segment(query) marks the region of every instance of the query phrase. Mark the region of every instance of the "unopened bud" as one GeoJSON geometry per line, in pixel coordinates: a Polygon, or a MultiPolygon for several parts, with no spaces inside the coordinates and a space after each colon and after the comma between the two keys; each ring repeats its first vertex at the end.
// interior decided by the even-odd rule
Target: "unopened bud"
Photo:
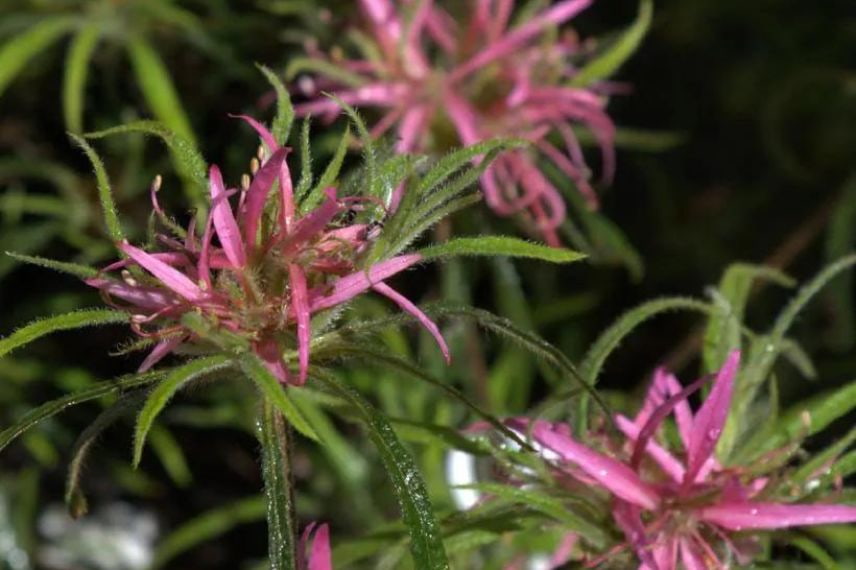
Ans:
{"type": "Polygon", "coordinates": [[[162,184],[162,176],[159,174],[155,176],[155,177],[152,184],[152,188],[154,192],[159,192],[160,189],[162,184]]]}
{"type": "Polygon", "coordinates": [[[246,173],[242,175],[241,180],[241,187],[243,191],[247,191],[249,188],[251,184],[251,179],[250,175],[246,173]]]}
{"type": "Polygon", "coordinates": [[[208,285],[205,281],[200,279],[198,282],[198,287],[204,291],[208,289],[208,285]]]}
{"type": "Polygon", "coordinates": [[[257,149],[256,156],[256,158],[260,161],[264,160],[266,155],[266,151],[264,145],[260,144],[257,149]]]}
{"type": "Polygon", "coordinates": [[[142,323],[147,321],[148,319],[149,318],[145,315],[140,314],[136,314],[131,316],[131,321],[135,323],[142,323]]]}
{"type": "Polygon", "coordinates": [[[258,171],[260,167],[260,163],[258,159],[257,158],[253,158],[250,163],[250,170],[252,175],[255,175],[258,171]]]}
{"type": "Polygon", "coordinates": [[[811,413],[807,410],[803,410],[800,415],[801,422],[806,429],[810,428],[812,423],[811,413]]]}
{"type": "Polygon", "coordinates": [[[127,269],[123,269],[121,272],[122,280],[128,285],[134,287],[138,285],[138,283],[127,269]]]}

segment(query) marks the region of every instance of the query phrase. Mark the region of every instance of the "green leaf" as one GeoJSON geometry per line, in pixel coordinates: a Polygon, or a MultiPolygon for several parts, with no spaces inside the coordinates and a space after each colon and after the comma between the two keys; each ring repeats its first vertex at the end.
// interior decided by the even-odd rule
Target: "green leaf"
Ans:
{"type": "Polygon", "coordinates": [[[398,500],[404,522],[410,534],[410,546],[415,568],[419,570],[445,570],[450,568],[444,547],[441,530],[434,515],[433,508],[422,477],[417,466],[412,457],[397,437],[387,418],[354,390],[331,375],[313,369],[311,373],[332,390],[351,403],[361,416],[369,432],[369,436],[378,449],[398,500]]]}
{"type": "Polygon", "coordinates": [[[276,115],[273,121],[271,130],[274,138],[280,146],[285,145],[289,137],[294,119],[295,114],[290,95],[282,82],[276,74],[264,65],[257,64],[257,68],[264,74],[268,81],[274,89],[277,96],[277,110],[276,115]]]}
{"type": "Polygon", "coordinates": [[[816,542],[804,536],[801,536],[794,533],[789,533],[787,540],[787,544],[791,545],[802,551],[817,562],[824,570],[840,570],[841,568],[832,556],[828,553],[816,542]]]}
{"type": "Polygon", "coordinates": [[[160,463],[173,482],[179,487],[186,487],[192,483],[193,477],[185,456],[178,442],[169,430],[162,426],[155,425],[152,429],[149,436],[149,442],[160,463]]]}
{"type": "Polygon", "coordinates": [[[291,456],[292,441],[290,427],[284,423],[282,415],[271,401],[263,396],[257,432],[262,454],[262,472],[265,485],[265,493],[268,530],[268,556],[271,570],[297,570],[296,548],[297,528],[292,483],[293,478],[291,456]]]}
{"type": "Polygon", "coordinates": [[[127,48],[138,83],[145,99],[155,117],[180,136],[196,146],[195,137],[189,121],[178,96],[169,73],[163,62],[149,43],[141,37],[130,37],[127,42],[127,48]]]}
{"type": "Polygon", "coordinates": [[[333,63],[318,59],[303,57],[291,57],[286,68],[285,76],[289,81],[293,80],[299,73],[308,72],[322,74],[346,86],[358,86],[365,83],[364,78],[357,74],[351,73],[339,66],[333,63]]]}
{"type": "Polygon", "coordinates": [[[388,205],[391,197],[391,189],[387,192],[381,183],[378,175],[377,152],[374,142],[365,123],[355,109],[334,95],[329,95],[329,97],[338,103],[349,117],[355,127],[360,139],[360,142],[363,148],[363,155],[366,172],[366,181],[367,193],[381,199],[383,204],[388,205]]]}
{"type": "Polygon", "coordinates": [[[73,27],[74,21],[64,17],[55,17],[41,21],[13,38],[0,47],[0,97],[8,85],[27,65],[32,58],[55,42],[73,27]]]}
{"type": "Polygon", "coordinates": [[[239,357],[240,367],[249,379],[254,382],[262,395],[284,415],[287,420],[298,432],[315,441],[321,441],[311,425],[306,419],[289,394],[289,386],[282,385],[273,375],[256,355],[250,352],[246,352],[239,357]]]}
{"type": "Polygon", "coordinates": [[[820,394],[792,407],[779,421],[777,428],[765,445],[765,449],[774,449],[792,441],[802,436],[810,436],[820,432],[833,422],[845,416],[856,408],[856,381],[853,381],[843,387],[820,394]],[[809,420],[806,426],[805,419],[809,420]]]}
{"type": "Polygon", "coordinates": [[[578,514],[560,499],[547,495],[536,490],[494,483],[481,483],[472,485],[462,486],[458,488],[476,489],[485,493],[499,497],[511,502],[525,505],[553,518],[566,526],[568,530],[578,534],[597,548],[603,548],[607,540],[607,536],[604,530],[593,524],[582,515],[578,514]]]}
{"type": "Polygon", "coordinates": [[[705,330],[703,356],[706,372],[716,371],[731,350],[741,349],[741,329],[746,305],[752,287],[756,280],[766,280],[788,288],[794,286],[794,280],[774,268],[744,263],[735,263],[728,267],[722,278],[718,287],[718,296],[714,297],[713,310],[705,330]]]}
{"type": "Polygon", "coordinates": [[[7,337],[0,339],[0,358],[20,347],[41,337],[55,332],[85,327],[127,322],[128,317],[126,313],[108,309],[87,309],[37,320],[17,330],[7,337]]]}
{"type": "Polygon", "coordinates": [[[123,416],[139,406],[143,400],[145,393],[133,392],[121,396],[116,402],[98,415],[93,421],[78,437],[72,449],[66,482],[65,501],[71,517],[76,519],[86,514],[88,507],[86,498],[81,489],[81,479],[83,470],[91,450],[101,433],[123,416]]]}
{"type": "Polygon", "coordinates": [[[99,270],[91,267],[73,263],[62,262],[40,257],[21,254],[7,251],[6,255],[22,262],[69,274],[82,279],[92,278],[98,275],[99,270]]]}
{"type": "Polygon", "coordinates": [[[210,541],[224,534],[239,525],[257,521],[264,518],[266,506],[262,496],[254,496],[236,501],[225,506],[210,510],[194,518],[172,531],[157,547],[151,569],[154,570],[162,567],[177,556],[204,542],[210,541]]]}
{"type": "Polygon", "coordinates": [[[88,72],[91,59],[101,34],[101,26],[99,22],[92,21],[85,24],[74,36],[68,51],[65,64],[62,98],[64,114],[67,128],[72,132],[79,133],[83,131],[83,115],[85,100],[85,90],[88,72]]]}
{"type": "Polygon", "coordinates": [[[148,120],[141,120],[98,131],[86,133],[86,138],[97,139],[119,134],[140,133],[157,137],[166,145],[181,176],[189,182],[190,190],[188,197],[198,209],[205,205],[208,191],[207,164],[192,139],[188,139],[171,128],[166,123],[148,120]]]}
{"type": "Polygon", "coordinates": [[[650,26],[653,12],[653,4],[651,0],[641,0],[637,17],[633,24],[612,44],[608,50],[596,57],[584,66],[574,77],[571,84],[575,86],[585,86],[595,81],[607,78],[613,75],[617,70],[639,47],[650,26]]]}
{"type": "Polygon", "coordinates": [[[163,376],[164,371],[153,371],[142,374],[134,374],[121,377],[114,380],[106,381],[78,392],[48,402],[28,412],[14,425],[0,432],[0,452],[14,440],[42,421],[55,415],[69,407],[105,396],[151,384],[163,376]]]}
{"type": "Polygon", "coordinates": [[[309,116],[303,120],[300,135],[300,145],[301,173],[300,178],[294,192],[295,196],[301,196],[305,194],[313,184],[312,158],[310,134],[311,123],[309,116]]]}
{"type": "Polygon", "coordinates": [[[644,303],[626,312],[612,325],[602,333],[587,352],[580,367],[581,372],[585,380],[592,384],[596,383],[605,362],[625,337],[635,330],[642,323],[662,313],[683,310],[705,313],[709,313],[711,309],[707,303],[689,297],[665,297],[644,303]]]}
{"type": "Polygon", "coordinates": [[[300,210],[304,213],[316,207],[323,199],[325,189],[334,185],[339,175],[345,157],[348,149],[351,135],[350,130],[350,126],[347,126],[345,131],[342,136],[334,155],[329,162],[316,185],[312,189],[305,198],[301,200],[300,206],[300,210]]]}
{"type": "Polygon", "coordinates": [[[171,370],[164,380],[152,390],[138,416],[135,429],[132,464],[137,467],[141,459],[147,435],[152,426],[155,419],[168,402],[176,393],[190,382],[211,371],[219,369],[226,365],[230,360],[226,357],[218,355],[194,360],[171,370]]]}
{"type": "Polygon", "coordinates": [[[105,222],[110,238],[116,243],[123,241],[125,236],[121,226],[113,197],[109,179],[102,161],[92,147],[82,138],[74,134],[68,134],[72,139],[85,153],[92,164],[96,178],[99,195],[105,222]]]}
{"type": "MultiPolygon", "coordinates": [[[[826,336],[832,348],[843,351],[851,348],[856,340],[856,321],[853,294],[854,275],[848,273],[829,285],[824,296],[824,301],[829,307],[827,313],[829,321],[826,325],[828,329],[826,336]]],[[[856,175],[845,182],[840,199],[836,205],[829,221],[825,243],[825,257],[829,262],[841,257],[852,251],[856,242],[856,175]]]]}
{"type": "Polygon", "coordinates": [[[584,254],[568,249],[547,246],[512,237],[502,236],[482,236],[476,237],[455,238],[441,244],[432,245],[422,249],[417,252],[427,260],[451,256],[483,255],[490,256],[504,256],[537,259],[554,263],[570,263],[585,258],[584,254]]]}

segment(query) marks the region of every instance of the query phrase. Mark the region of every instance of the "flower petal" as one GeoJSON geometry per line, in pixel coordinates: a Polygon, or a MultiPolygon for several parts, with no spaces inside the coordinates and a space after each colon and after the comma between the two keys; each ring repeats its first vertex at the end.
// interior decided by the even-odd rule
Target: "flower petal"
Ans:
{"type": "Polygon", "coordinates": [[[429,333],[433,336],[441,351],[448,365],[451,361],[449,349],[437,325],[422,311],[418,307],[405,297],[384,283],[377,283],[372,288],[379,293],[385,296],[394,302],[404,311],[415,317],[429,333]]]}
{"type": "Polygon", "coordinates": [[[205,294],[203,290],[184,274],[150,254],[129,244],[126,240],[118,245],[119,249],[163,283],[167,287],[191,302],[199,302],[205,299],[205,294]]]}
{"type": "Polygon", "coordinates": [[[318,526],[317,530],[315,531],[309,556],[307,570],[332,570],[332,558],[329,537],[329,526],[325,523],[318,526]]]}
{"type": "Polygon", "coordinates": [[[230,117],[241,119],[248,123],[257,133],[272,154],[279,147],[272,133],[261,123],[252,117],[247,115],[230,115],[230,117]]]}
{"type": "Polygon", "coordinates": [[[691,538],[684,537],[680,539],[680,548],[681,560],[686,570],[712,570],[710,569],[725,570],[717,561],[715,566],[708,564],[705,560],[704,552],[695,544],[691,538]]]}
{"type": "Polygon", "coordinates": [[[343,277],[334,282],[332,286],[332,292],[325,294],[310,294],[310,310],[314,312],[329,308],[346,302],[369,289],[373,286],[390,277],[414,265],[422,260],[422,256],[418,254],[405,254],[376,264],[367,270],[361,270],[343,277]]]}
{"type": "Polygon", "coordinates": [[[723,503],[698,510],[698,516],[704,520],[730,530],[763,529],[775,529],[796,526],[824,524],[856,523],[856,506],[828,504],[796,504],[744,502],[740,503],[723,503]]]}
{"type": "Polygon", "coordinates": [[[289,278],[291,289],[291,299],[294,310],[297,326],[297,331],[299,362],[299,375],[296,385],[303,385],[306,380],[309,362],[310,338],[310,312],[306,276],[301,267],[295,264],[289,264],[289,278]]]}
{"type": "Polygon", "coordinates": [[[267,338],[255,343],[254,348],[255,353],[261,358],[268,369],[281,383],[289,383],[290,377],[288,370],[284,363],[280,349],[275,340],[271,338],[267,338]]]}
{"type": "Polygon", "coordinates": [[[740,361],[740,351],[733,351],[728,357],[717,375],[710,393],[696,415],[689,438],[687,468],[685,476],[685,483],[693,482],[704,464],[711,458],[729,413],[732,397],[734,379],[738,370],[740,361]]]}
{"type": "Polygon", "coordinates": [[[618,497],[637,506],[651,510],[655,509],[661,500],[657,491],[641,480],[638,474],[625,464],[591,449],[575,441],[568,436],[558,431],[548,422],[540,420],[535,422],[531,432],[534,439],[541,444],[555,451],[565,460],[573,463],[588,474],[603,487],[618,497]]]}
{"type": "Polygon", "coordinates": [[[244,238],[247,244],[255,245],[259,227],[267,198],[271,188],[281,171],[281,167],[289,150],[286,146],[276,150],[255,175],[247,192],[242,217],[244,233],[244,238]]]}
{"type": "Polygon", "coordinates": [[[147,356],[138,368],[137,372],[142,373],[147,371],[170,353],[181,344],[186,339],[182,335],[165,339],[159,342],[147,356]]]}
{"type": "Polygon", "coordinates": [[[211,215],[216,232],[224,252],[231,263],[235,268],[243,268],[246,264],[246,258],[244,246],[237,223],[228,200],[221,172],[216,165],[212,165],[209,172],[209,181],[212,207],[211,215]]]}
{"type": "MultiPolygon", "coordinates": [[[[672,479],[676,484],[682,481],[685,471],[683,465],[671,454],[665,449],[654,441],[650,439],[646,446],[645,451],[672,479]]],[[[617,415],[615,418],[617,427],[623,433],[633,442],[638,438],[642,428],[625,416],[617,415]]]]}

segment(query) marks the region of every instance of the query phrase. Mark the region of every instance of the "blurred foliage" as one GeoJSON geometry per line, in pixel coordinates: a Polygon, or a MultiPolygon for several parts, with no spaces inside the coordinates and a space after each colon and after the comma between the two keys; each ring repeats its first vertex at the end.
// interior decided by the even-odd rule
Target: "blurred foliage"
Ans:
{"type": "MultiPolygon", "coordinates": [[[[677,372],[707,371],[725,346],[740,342],[742,328],[765,332],[792,292],[784,275],[763,270],[776,286],[733,262],[764,264],[801,282],[854,249],[856,220],[853,151],[856,146],[856,32],[850,0],[828,0],[823,6],[784,0],[664,0],[656,3],[651,30],[616,79],[632,89],[612,99],[611,114],[620,127],[618,176],[604,194],[603,214],[578,220],[588,234],[599,228],[610,265],[592,264],[555,267],[528,260],[454,260],[398,279],[413,299],[473,304],[508,318],[520,331],[538,332],[578,364],[601,333],[632,308],[664,295],[690,296],[714,310],[710,322],[696,312],[666,312],[614,348],[598,376],[609,405],[625,410],[654,365],[665,362],[677,372]],[[728,340],[711,333],[723,326],[728,340]]],[[[329,48],[354,19],[353,2],[328,0],[5,0],[0,9],[0,249],[99,266],[113,254],[90,165],[64,133],[98,130],[139,119],[159,118],[209,159],[235,172],[245,168],[256,139],[228,122],[227,113],[263,114],[272,100],[268,85],[252,66],[257,61],[282,72],[308,39],[329,48]]],[[[180,396],[160,416],[139,470],[129,468],[133,414],[117,418],[92,448],[83,483],[92,507],[120,499],[154,509],[163,530],[154,559],[163,568],[247,568],[265,556],[265,541],[251,397],[228,373],[219,373],[180,396]]],[[[478,419],[466,405],[403,371],[391,373],[366,363],[344,367],[342,377],[384,411],[417,459],[444,529],[453,567],[486,567],[479,548],[514,530],[518,534],[493,546],[500,558],[551,550],[560,535],[554,529],[580,523],[563,510],[565,497],[506,495],[465,515],[457,512],[443,463],[450,447],[475,454],[481,471],[529,461],[455,431],[478,419]]],[[[746,414],[770,421],[731,429],[792,435],[814,457],[838,458],[835,472],[811,489],[827,489],[856,472],[854,453],[834,446],[852,440],[854,347],[853,276],[846,272],[826,286],[779,341],[785,364],[773,367],[775,383],[761,377],[746,414]],[[808,399],[829,421],[807,434],[795,419],[808,399]],[[828,407],[839,398],[845,408],[828,407]]],[[[328,445],[299,440],[294,466],[301,520],[331,520],[337,560],[359,567],[407,567],[404,534],[376,451],[329,393],[306,390],[302,409],[328,445]]],[[[378,348],[497,416],[582,410],[596,420],[596,406],[567,404],[586,400],[562,375],[518,345],[484,332],[470,319],[446,318],[441,323],[456,359],[446,368],[426,334],[391,329],[380,332],[378,348]]],[[[116,398],[108,393],[36,427],[0,454],[0,559],[11,568],[32,569],[40,541],[36,520],[46,506],[61,501],[71,451],[80,433],[116,398]]],[[[106,355],[127,339],[121,327],[104,327],[43,338],[0,365],[0,427],[5,428],[42,403],[134,370],[136,357],[106,355]]],[[[135,238],[144,234],[149,206],[146,189],[157,172],[166,176],[164,188],[185,188],[160,196],[168,208],[188,219],[199,205],[188,172],[176,168],[168,149],[131,132],[99,142],[127,232],[135,238]]],[[[0,332],[4,336],[37,317],[100,305],[99,295],[72,278],[4,258],[0,259],[0,332]]],[[[836,560],[840,568],[856,568],[854,529],[817,527],[796,536],[782,535],[773,551],[796,560],[836,560]]],[[[636,1],[598,2],[573,23],[585,36],[613,33],[636,17],[636,1]]],[[[454,218],[455,233],[472,234],[514,228],[473,210],[454,218]]],[[[350,309],[354,319],[377,319],[389,315],[385,305],[365,299],[350,309]]],[[[333,155],[341,128],[313,140],[318,156],[333,155]]],[[[696,305],[670,296],[656,311],[696,305]]],[[[443,223],[433,230],[440,241],[451,231],[443,223]]],[[[811,472],[794,467],[794,481],[811,472]]]]}

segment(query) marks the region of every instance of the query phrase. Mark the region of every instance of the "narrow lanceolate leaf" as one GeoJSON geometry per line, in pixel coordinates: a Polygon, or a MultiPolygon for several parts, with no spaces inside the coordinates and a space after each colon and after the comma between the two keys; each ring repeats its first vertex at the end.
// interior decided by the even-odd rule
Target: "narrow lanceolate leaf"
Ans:
{"type": "Polygon", "coordinates": [[[68,50],[65,66],[62,97],[64,114],[67,128],[72,132],[79,133],[83,131],[83,117],[87,76],[91,59],[101,33],[101,27],[97,22],[93,21],[84,25],[75,35],[68,50]]]}
{"type": "Polygon", "coordinates": [[[444,243],[429,246],[417,252],[427,260],[451,256],[481,255],[486,256],[503,256],[529,258],[556,263],[568,263],[583,259],[586,255],[572,250],[552,247],[526,241],[518,238],[503,236],[482,236],[478,237],[455,238],[444,243]]]}
{"type": "Polygon", "coordinates": [[[135,468],[140,462],[147,435],[155,419],[171,398],[189,382],[203,375],[222,368],[228,364],[229,359],[220,355],[194,360],[171,370],[164,380],[158,383],[149,395],[137,419],[135,431],[133,457],[133,464],[135,468]]]}
{"type": "Polygon", "coordinates": [[[153,114],[173,131],[195,145],[196,141],[189,121],[181,103],[168,71],[163,62],[150,44],[141,37],[134,37],[127,42],[128,52],[142,93],[153,114]]]}
{"type": "Polygon", "coordinates": [[[172,156],[178,170],[182,177],[187,180],[191,187],[191,194],[189,198],[200,203],[204,203],[208,187],[207,172],[207,165],[193,140],[185,137],[164,122],[148,120],[141,120],[86,134],[87,138],[96,139],[118,134],[135,133],[140,133],[157,137],[166,145],[172,156]]]}
{"type": "Polygon", "coordinates": [[[99,271],[95,268],[79,264],[57,261],[37,256],[26,255],[13,252],[4,252],[9,256],[21,262],[42,267],[69,274],[82,279],[92,278],[98,275],[99,271]]]}
{"type": "Polygon", "coordinates": [[[298,432],[311,439],[319,442],[319,438],[311,425],[306,419],[299,408],[291,398],[288,392],[288,387],[280,383],[255,354],[247,352],[238,359],[242,370],[247,377],[254,382],[266,401],[270,402],[288,421],[298,432]]]}
{"type": "Polygon", "coordinates": [[[348,126],[342,136],[334,155],[326,167],[319,180],[304,199],[301,195],[296,198],[301,199],[300,206],[300,212],[304,213],[316,207],[323,200],[326,188],[334,186],[341,170],[342,165],[347,152],[350,139],[350,127],[348,126]]]}
{"type": "Polygon", "coordinates": [[[190,520],[173,531],[162,540],[155,551],[152,570],[162,567],[168,562],[180,554],[189,550],[197,545],[215,538],[224,534],[233,528],[241,524],[258,521],[264,517],[266,506],[263,497],[258,496],[241,499],[230,504],[206,512],[190,520]]]}
{"type": "Polygon", "coordinates": [[[475,489],[500,498],[525,505],[545,514],[564,524],[567,530],[572,531],[579,534],[597,548],[602,548],[606,541],[607,537],[605,532],[581,515],[576,513],[558,498],[550,496],[533,489],[526,489],[493,483],[482,483],[459,487],[475,489]]]}
{"type": "Polygon", "coordinates": [[[582,68],[572,81],[573,86],[585,86],[595,81],[607,78],[613,75],[617,70],[638,48],[650,26],[653,12],[653,4],[651,0],[641,0],[637,17],[633,24],[623,33],[608,50],[596,57],[582,68]]]}
{"type": "Polygon", "coordinates": [[[125,236],[121,226],[113,197],[109,179],[105,168],[100,158],[91,146],[82,138],[73,134],[69,134],[72,139],[84,152],[92,164],[96,179],[98,191],[106,226],[110,237],[115,242],[119,242],[123,240],[125,236]]]}
{"type": "Polygon", "coordinates": [[[73,21],[63,17],[57,17],[44,20],[16,36],[0,47],[0,96],[7,86],[29,62],[32,58],[52,44],[73,27],[73,21]]]}
{"type": "Polygon", "coordinates": [[[17,330],[7,337],[0,339],[0,358],[16,349],[45,335],[60,331],[85,327],[126,322],[128,317],[126,313],[108,309],[88,309],[46,318],[35,321],[17,330]]]}
{"type": "Polygon", "coordinates": [[[811,436],[821,431],[835,421],[845,416],[856,408],[856,380],[840,388],[823,393],[813,397],[807,401],[796,405],[786,412],[779,422],[778,428],[765,445],[766,449],[773,449],[785,444],[802,436],[811,436]]]}
{"type": "Polygon", "coordinates": [[[102,397],[151,384],[163,376],[164,372],[160,371],[154,371],[147,373],[124,376],[117,379],[103,382],[83,390],[46,403],[28,412],[14,425],[0,432],[0,451],[28,430],[42,421],[55,415],[69,407],[102,397]]]}
{"type": "Polygon", "coordinates": [[[289,94],[283,83],[275,73],[265,66],[257,64],[258,69],[263,73],[275,91],[277,96],[277,110],[272,125],[271,131],[276,141],[280,146],[284,146],[289,138],[295,114],[291,99],[289,94]]]}
{"type": "Polygon", "coordinates": [[[65,501],[70,514],[75,519],[87,513],[87,501],[81,489],[81,477],[90,452],[101,433],[124,415],[130,412],[140,405],[145,395],[141,392],[133,392],[122,396],[115,403],[98,415],[95,419],[79,436],[72,449],[66,482],[65,501]]]}
{"type": "Polygon", "coordinates": [[[352,404],[362,417],[371,438],[381,456],[397,497],[404,521],[410,535],[410,547],[415,569],[420,570],[448,570],[449,566],[442,539],[441,530],[434,515],[433,508],[422,477],[414,460],[398,438],[386,417],[352,389],[333,376],[315,371],[315,375],[333,390],[352,404]]]}
{"type": "Polygon", "coordinates": [[[263,395],[258,427],[258,437],[262,453],[262,472],[264,481],[268,530],[268,558],[272,570],[297,570],[296,546],[297,542],[296,519],[292,485],[291,442],[290,431],[277,407],[263,395]]]}

